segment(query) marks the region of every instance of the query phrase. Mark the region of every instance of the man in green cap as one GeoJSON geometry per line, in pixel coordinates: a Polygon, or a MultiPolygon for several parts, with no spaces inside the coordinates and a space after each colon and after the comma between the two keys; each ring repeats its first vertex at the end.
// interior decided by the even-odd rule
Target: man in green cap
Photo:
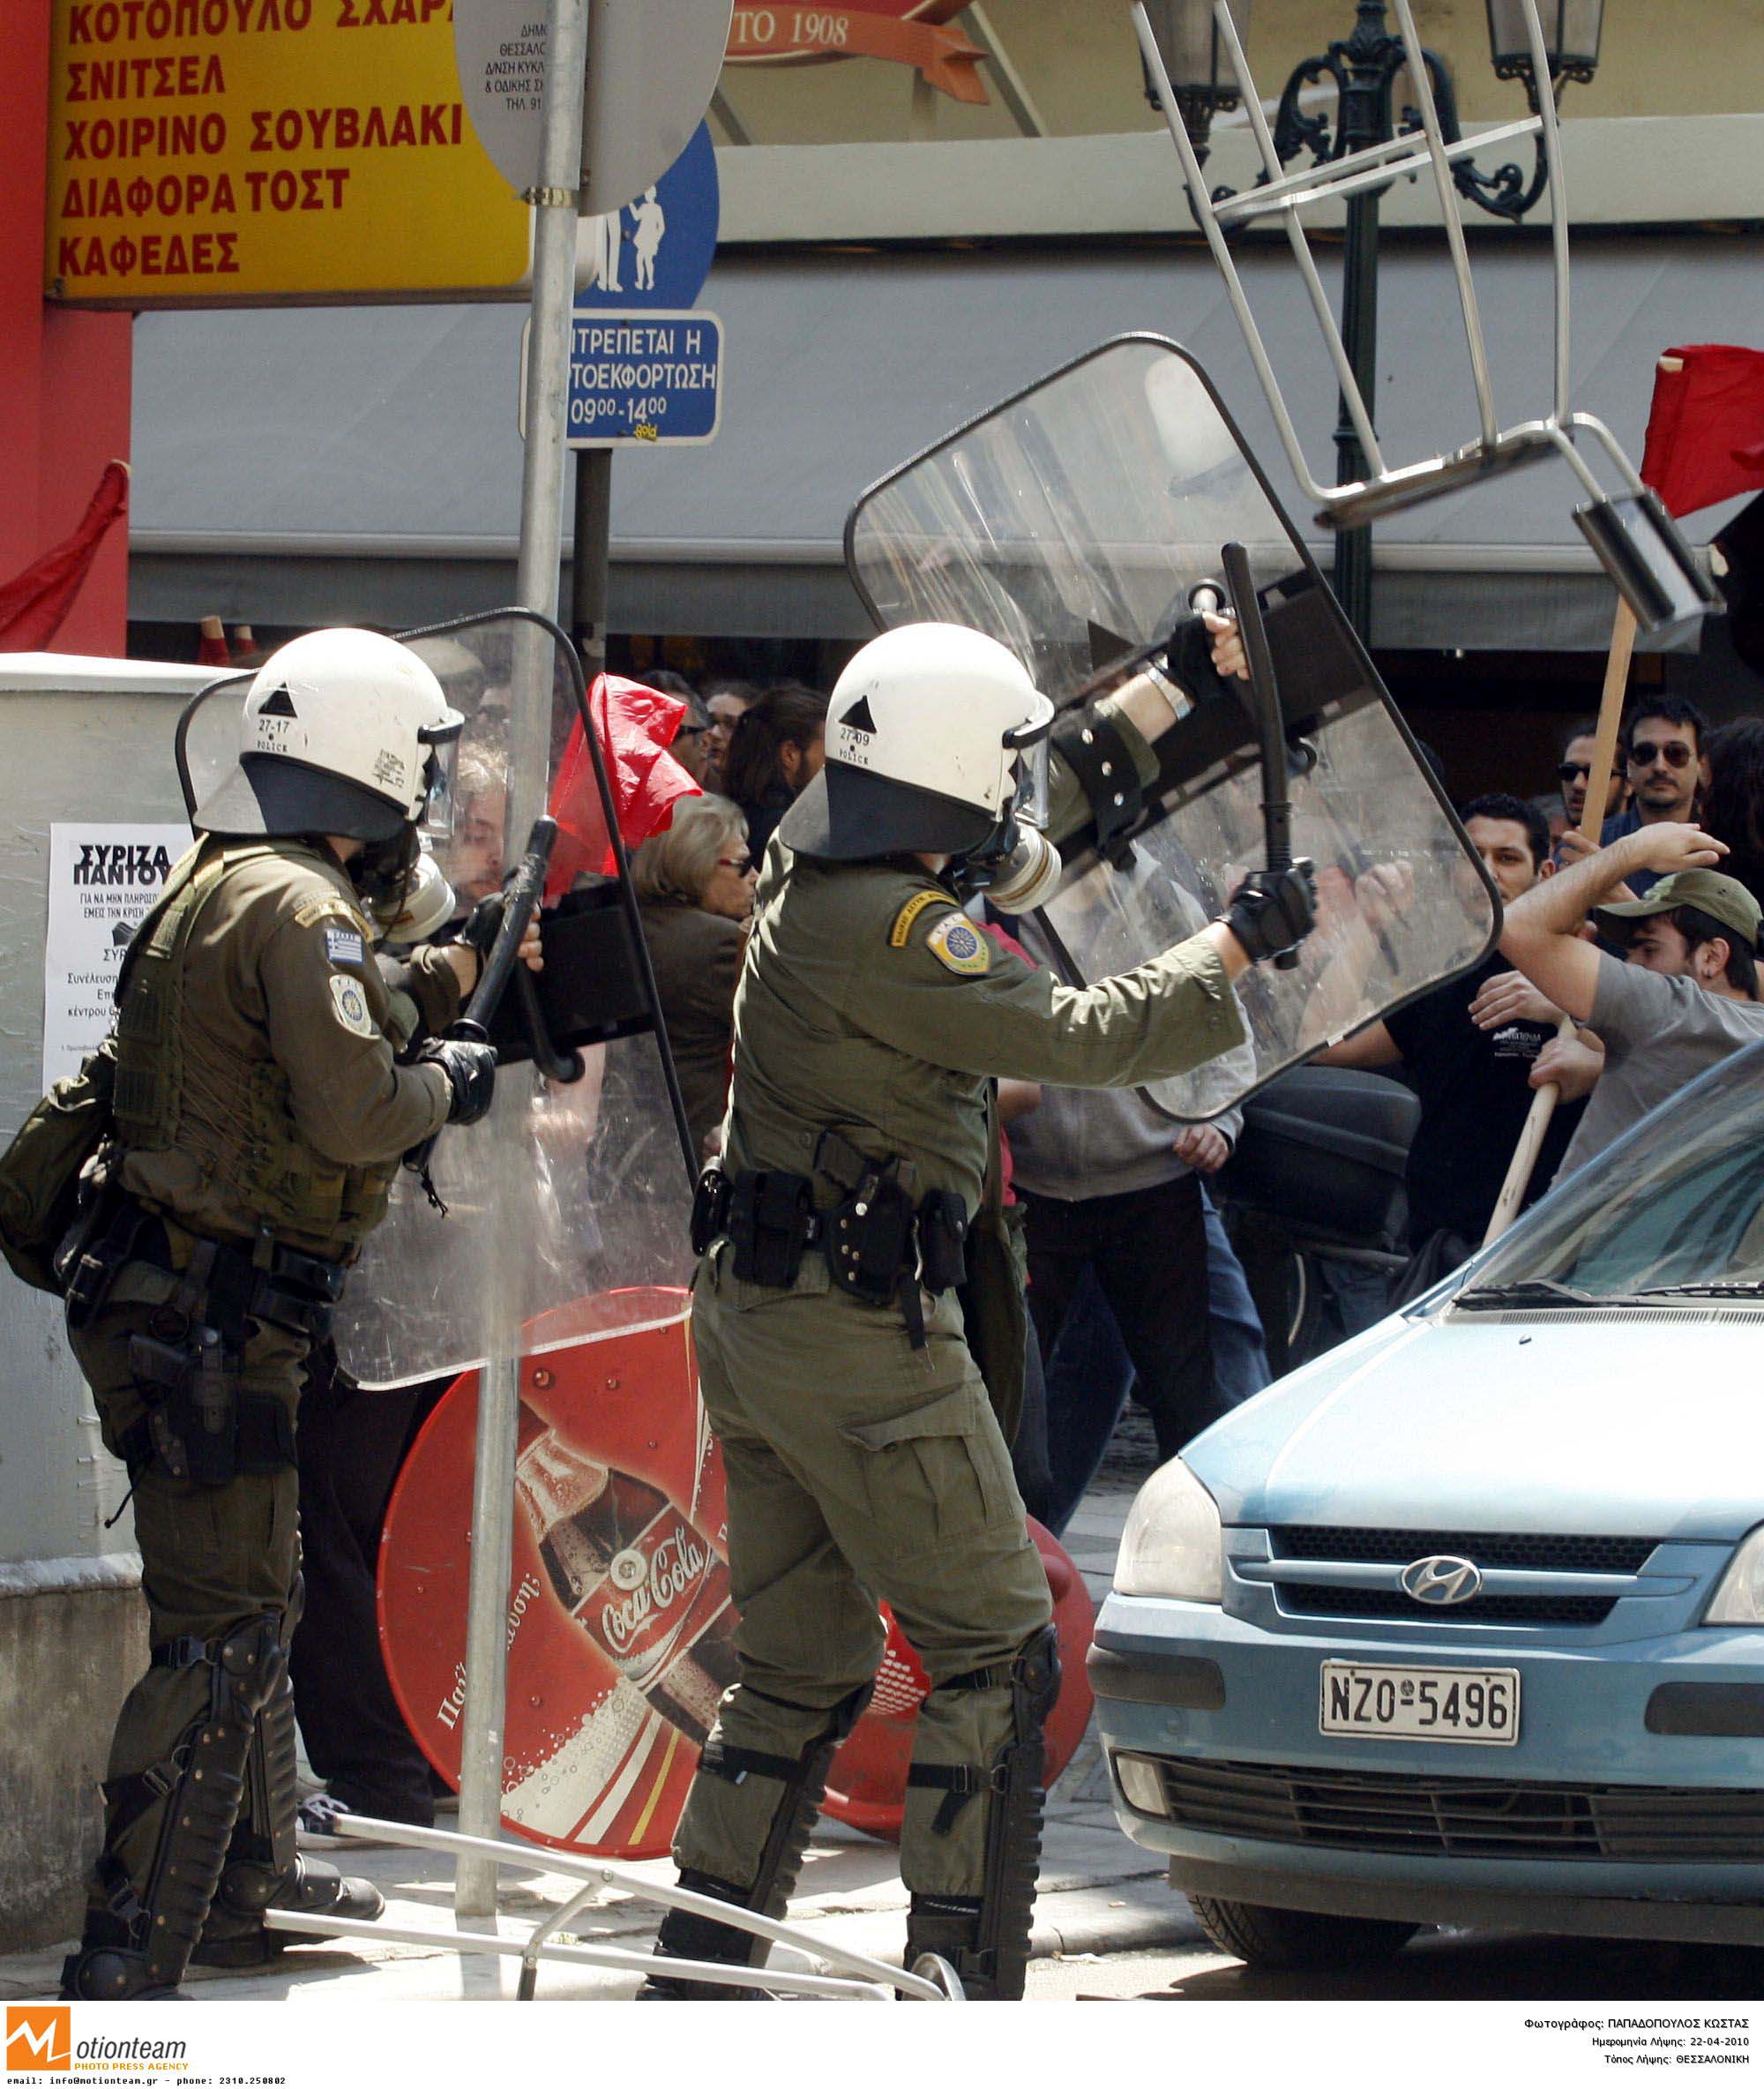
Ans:
{"type": "Polygon", "coordinates": [[[1535,986],[1592,1034],[1554,1043],[1537,1057],[1532,1085],[1557,1081],[1568,1098],[1591,1090],[1591,1100],[1558,1173],[1566,1177],[1709,1067],[1764,1035],[1756,962],[1761,918],[1759,905],[1744,886],[1715,869],[1728,846],[1691,823],[1662,822],[1642,827],[1525,892],[1506,909],[1502,952],[1535,986]],[[1625,947],[1626,962],[1584,939],[1580,930],[1589,914],[1606,940],[1625,947]],[[1604,901],[1614,887],[1637,885],[1650,871],[1657,876],[1639,899],[1604,901]]]}
{"type": "MultiPolygon", "coordinates": [[[[1029,892],[1045,871],[1049,733],[1070,754],[1052,831],[1077,818],[1087,763],[1101,793],[1119,790],[1147,752],[1132,709],[1161,708],[1156,690],[1060,721],[1016,656],[991,638],[952,625],[919,624],[871,640],[841,675],[828,708],[826,765],[787,813],[768,851],[736,1009],[734,1071],[721,1165],[699,1186],[693,1328],[704,1396],[724,1455],[740,1673],[705,1748],[674,1846],[683,1884],[718,1903],[777,1916],[795,1884],[835,1748],[863,1709],[884,1643],[877,1600],[889,1603],[931,1682],[916,1726],[901,1838],[909,1965],[931,1953],[953,1966],[970,1999],[1014,1999],[1023,1992],[1040,1838],[1043,1719],[1059,1684],[1048,1588],[956,1295],[968,1237],[997,1172],[993,1075],[1095,1086],[1135,1084],[1183,1072],[1245,1041],[1235,981],[1309,932],[1314,897],[1307,866],[1250,874],[1221,918],[1131,971],[1077,990],[993,944],[961,910],[962,893],[984,875],[1029,892]]],[[[673,1910],[662,1923],[647,1999],[709,1999],[730,1990],[669,1969],[668,1959],[748,1967],[764,1957],[762,1941],[697,1910],[673,1910]]],[[[1232,672],[1242,654],[1220,627],[1215,667],[1232,672]]]]}

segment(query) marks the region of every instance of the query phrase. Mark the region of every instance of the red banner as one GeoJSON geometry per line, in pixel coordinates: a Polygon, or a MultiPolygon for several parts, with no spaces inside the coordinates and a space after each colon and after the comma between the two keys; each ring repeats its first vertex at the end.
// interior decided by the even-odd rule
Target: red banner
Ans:
{"type": "Polygon", "coordinates": [[[1657,370],[1641,475],[1673,515],[1681,517],[1764,484],[1764,351],[1723,344],[1696,344],[1670,348],[1657,370]]]}
{"type": "Polygon", "coordinates": [[[853,5],[736,4],[726,55],[729,63],[867,56],[912,65],[935,88],[960,101],[983,105],[989,99],[976,68],[987,54],[959,31],[923,19],[899,19],[853,5]]]}
{"type": "Polygon", "coordinates": [[[65,618],[90,568],[106,531],[126,507],[130,467],[115,459],[106,468],[83,519],[71,534],[0,588],[0,648],[26,652],[46,648],[65,618]]]}

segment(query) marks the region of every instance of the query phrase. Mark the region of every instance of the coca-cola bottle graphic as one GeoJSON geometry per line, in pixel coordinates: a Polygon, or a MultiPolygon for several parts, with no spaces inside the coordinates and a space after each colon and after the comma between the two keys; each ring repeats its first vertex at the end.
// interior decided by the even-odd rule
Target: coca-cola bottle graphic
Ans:
{"type": "Polygon", "coordinates": [[[727,1567],[708,1541],[659,1488],[584,1456],[523,1403],[520,1408],[515,1492],[532,1525],[553,1591],[599,1648],[662,1715],[700,1747],[706,1738],[723,1691],[736,1681],[735,1624],[727,1567]]]}

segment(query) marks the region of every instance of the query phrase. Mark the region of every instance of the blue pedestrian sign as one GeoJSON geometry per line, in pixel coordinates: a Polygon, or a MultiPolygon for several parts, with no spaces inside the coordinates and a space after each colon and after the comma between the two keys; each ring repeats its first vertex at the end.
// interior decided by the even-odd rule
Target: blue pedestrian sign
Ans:
{"type": "Polygon", "coordinates": [[[716,433],[720,416],[722,333],[721,319],[705,311],[598,311],[578,309],[573,317],[568,402],[567,440],[571,447],[630,446],[710,442],[716,433]]]}
{"type": "Polygon", "coordinates": [[[681,154],[651,187],[622,209],[580,220],[578,236],[576,306],[579,309],[684,310],[691,306],[701,291],[714,256],[719,224],[719,191],[715,155],[707,125],[701,123],[681,154]]]}

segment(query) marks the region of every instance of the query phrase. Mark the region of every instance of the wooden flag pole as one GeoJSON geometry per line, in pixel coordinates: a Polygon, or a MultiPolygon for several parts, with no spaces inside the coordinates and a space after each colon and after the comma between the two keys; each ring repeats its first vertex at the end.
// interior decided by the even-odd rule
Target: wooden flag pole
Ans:
{"type": "MultiPolygon", "coordinates": [[[[1637,625],[1635,616],[1626,602],[1619,601],[1615,617],[1603,685],[1593,756],[1579,832],[1596,847],[1599,845],[1611,774],[1613,769],[1637,625]]],[[[1549,1082],[1535,1094],[1482,1245],[1488,1246],[1504,1232],[1521,1209],[1551,1115],[1561,1094],[1558,1084],[1549,1082]]],[[[1557,1034],[1559,1038],[1572,1036],[1577,1028],[1573,1018],[1564,1016],[1557,1034]]]]}

